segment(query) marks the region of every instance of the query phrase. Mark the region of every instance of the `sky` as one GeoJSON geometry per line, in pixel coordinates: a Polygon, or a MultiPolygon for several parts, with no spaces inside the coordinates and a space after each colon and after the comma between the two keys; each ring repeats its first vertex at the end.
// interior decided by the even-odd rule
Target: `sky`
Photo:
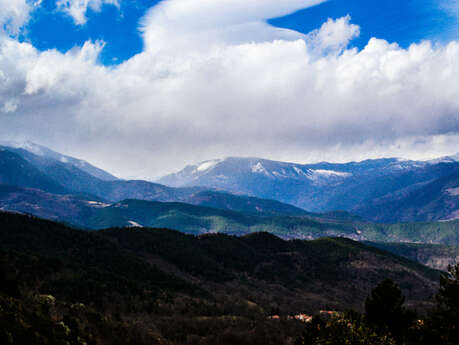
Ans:
{"type": "Polygon", "coordinates": [[[341,162],[382,157],[427,159],[459,152],[459,0],[170,0],[0,0],[0,140],[32,141],[66,154],[82,158],[123,178],[142,178],[151,180],[192,163],[229,156],[251,156],[302,163],[325,161],[341,162]]]}

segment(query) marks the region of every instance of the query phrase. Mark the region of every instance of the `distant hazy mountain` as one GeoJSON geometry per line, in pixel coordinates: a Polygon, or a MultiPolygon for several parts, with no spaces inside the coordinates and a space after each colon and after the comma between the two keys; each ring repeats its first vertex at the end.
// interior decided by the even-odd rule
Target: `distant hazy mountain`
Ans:
{"type": "Polygon", "coordinates": [[[453,156],[425,162],[407,161],[391,158],[341,164],[323,163],[302,165],[254,158],[229,158],[222,160],[207,161],[195,166],[188,166],[181,172],[167,176],[159,181],[170,186],[144,181],[107,180],[110,175],[91,165],[92,174],[87,172],[88,165],[84,162],[29,143],[21,148],[0,146],[0,184],[38,189],[51,194],[72,195],[112,203],[128,199],[168,202],[178,202],[246,213],[269,215],[297,216],[310,215],[306,212],[331,212],[326,217],[330,219],[357,220],[351,215],[334,211],[341,210],[353,213],[365,219],[380,222],[397,222],[446,220],[459,218],[459,204],[457,200],[459,193],[459,164],[453,156]],[[93,174],[103,175],[104,179],[98,178],[93,174]],[[79,166],[87,167],[83,171],[79,166]]]}
{"type": "MultiPolygon", "coordinates": [[[[197,165],[188,166],[180,172],[168,175],[162,178],[157,182],[175,187],[192,186],[203,186],[211,188],[219,188],[235,193],[241,193],[264,198],[274,199],[291,204],[312,212],[323,212],[335,210],[344,210],[349,211],[360,207],[369,201],[419,184],[429,182],[441,177],[449,175],[459,166],[454,157],[445,157],[439,160],[426,162],[402,160],[394,158],[371,160],[341,164],[328,163],[306,164],[299,164],[280,162],[256,158],[228,158],[221,160],[207,161],[197,165]]],[[[366,212],[361,212],[361,216],[366,216],[366,212]]]]}
{"type": "Polygon", "coordinates": [[[76,168],[102,180],[109,181],[118,180],[118,178],[107,172],[94,166],[83,160],[61,154],[43,146],[30,142],[12,142],[0,141],[0,147],[10,150],[16,149],[15,152],[28,158],[33,160],[35,164],[45,168],[53,165],[57,162],[76,167],[76,168]],[[28,153],[32,153],[34,155],[29,155],[28,153]]]}
{"type": "Polygon", "coordinates": [[[65,193],[69,192],[68,190],[53,179],[16,153],[11,152],[0,147],[0,183],[40,189],[48,191],[52,193],[65,193]]]}
{"type": "Polygon", "coordinates": [[[416,186],[392,193],[381,198],[369,201],[365,204],[355,208],[353,211],[360,215],[364,215],[369,220],[381,222],[398,222],[448,220],[459,219],[459,167],[456,166],[450,173],[451,174],[416,186]]]}

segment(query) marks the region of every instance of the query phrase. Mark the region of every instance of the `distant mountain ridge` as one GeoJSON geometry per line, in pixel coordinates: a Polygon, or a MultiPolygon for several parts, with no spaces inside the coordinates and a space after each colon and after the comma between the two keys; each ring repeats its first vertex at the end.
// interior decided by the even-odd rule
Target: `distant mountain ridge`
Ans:
{"type": "MultiPolygon", "coordinates": [[[[240,195],[233,195],[223,191],[209,190],[209,188],[197,187],[174,188],[146,181],[136,180],[127,181],[123,180],[103,180],[82,170],[71,162],[71,157],[63,161],[58,154],[54,153],[53,157],[45,156],[44,152],[53,152],[42,147],[29,145],[37,152],[37,147],[43,155],[37,155],[22,148],[0,146],[0,184],[37,189],[46,193],[86,197],[90,200],[110,202],[115,202],[127,199],[133,199],[168,202],[180,202],[236,211],[263,214],[303,215],[307,212],[299,208],[273,200],[268,200],[240,195]]],[[[40,206],[40,201],[37,197],[35,201],[36,207],[40,206]]],[[[14,209],[18,206],[11,203],[7,204],[14,209]]],[[[37,210],[37,215],[41,214],[37,210]]]]}
{"type": "MultiPolygon", "coordinates": [[[[343,210],[353,212],[357,210],[357,214],[370,220],[374,220],[370,213],[366,214],[364,206],[371,201],[409,188],[415,189],[423,184],[431,182],[449,175],[459,168],[459,164],[457,155],[429,161],[418,161],[402,160],[394,158],[361,161],[363,162],[300,164],[280,162],[256,158],[240,158],[232,157],[221,160],[206,161],[200,164],[187,166],[180,172],[168,175],[158,180],[159,183],[176,187],[195,186],[224,189],[234,193],[241,193],[263,198],[273,199],[299,207],[311,212],[325,212],[335,210],[343,210]]],[[[433,217],[431,220],[441,219],[433,217]]]]}
{"type": "Polygon", "coordinates": [[[384,196],[384,197],[372,200],[365,204],[353,210],[355,212],[375,221],[384,222],[432,221],[433,220],[439,220],[443,221],[459,219],[459,166],[451,171],[451,174],[439,178],[420,185],[415,188],[404,190],[384,196]]]}
{"type": "Polygon", "coordinates": [[[16,149],[16,152],[21,152],[24,156],[31,152],[34,156],[28,156],[35,161],[35,163],[44,167],[55,162],[59,162],[71,165],[99,179],[106,181],[111,181],[118,180],[118,178],[108,172],[96,167],[85,161],[69,156],[58,153],[44,146],[27,141],[23,142],[16,142],[0,141],[0,149],[3,148],[8,150],[12,150],[16,149]]]}
{"type": "Polygon", "coordinates": [[[70,191],[43,172],[19,155],[0,147],[0,183],[10,185],[16,185],[31,188],[35,188],[48,191],[52,193],[67,193],[70,191]]]}
{"type": "MultiPolygon", "coordinates": [[[[313,213],[329,213],[322,218],[333,218],[337,215],[356,220],[355,216],[371,221],[386,223],[449,220],[459,218],[459,203],[457,199],[459,188],[459,163],[455,155],[424,162],[408,161],[392,158],[338,164],[325,162],[304,165],[253,158],[231,158],[207,161],[197,165],[187,167],[181,172],[164,177],[159,181],[176,187],[140,180],[121,180],[95,167],[88,172],[88,163],[58,153],[38,145],[26,143],[23,148],[0,146],[0,184],[36,189],[55,195],[70,195],[100,202],[113,203],[129,199],[166,202],[178,202],[238,212],[270,216],[309,216],[313,213]],[[103,179],[94,175],[103,175],[103,179]],[[83,171],[80,166],[86,167],[83,171]],[[340,213],[335,210],[345,211],[340,213]]],[[[35,203],[38,208],[41,200],[35,199],[35,203]]],[[[5,206],[16,207],[11,202],[5,206]]]]}

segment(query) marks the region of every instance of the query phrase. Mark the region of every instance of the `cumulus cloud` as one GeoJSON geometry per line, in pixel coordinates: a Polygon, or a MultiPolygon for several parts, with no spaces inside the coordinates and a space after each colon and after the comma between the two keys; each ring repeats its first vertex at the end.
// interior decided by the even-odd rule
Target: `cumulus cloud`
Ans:
{"type": "Polygon", "coordinates": [[[97,57],[104,45],[97,42],[89,42],[64,54],[54,51],[39,52],[32,46],[7,37],[0,40],[0,135],[6,139],[30,139],[87,159],[125,177],[153,178],[191,162],[225,156],[256,156],[302,162],[322,160],[347,160],[392,155],[424,158],[453,152],[459,142],[459,42],[435,46],[427,41],[405,49],[376,38],[371,39],[363,50],[348,48],[349,42],[359,34],[359,27],[348,17],[329,20],[316,30],[306,35],[269,26],[265,19],[282,15],[321,2],[302,0],[275,1],[237,0],[168,0],[151,9],[141,23],[146,50],[118,66],[109,68],[97,64],[97,57]]]}
{"type": "Polygon", "coordinates": [[[2,30],[4,32],[11,35],[17,35],[22,26],[28,21],[30,12],[36,7],[41,4],[41,0],[32,1],[30,0],[0,0],[0,35],[2,30]]]}
{"type": "Polygon", "coordinates": [[[310,48],[316,49],[316,54],[320,56],[330,54],[340,54],[349,44],[352,40],[360,35],[360,30],[359,26],[350,23],[351,17],[348,15],[333,21],[330,17],[320,28],[313,31],[305,38],[310,48]]]}
{"type": "Polygon", "coordinates": [[[113,5],[119,7],[119,0],[58,0],[56,3],[58,10],[62,11],[66,13],[73,18],[74,22],[78,25],[82,25],[86,23],[87,19],[86,15],[88,8],[96,12],[100,12],[103,5],[106,4],[113,5]]]}

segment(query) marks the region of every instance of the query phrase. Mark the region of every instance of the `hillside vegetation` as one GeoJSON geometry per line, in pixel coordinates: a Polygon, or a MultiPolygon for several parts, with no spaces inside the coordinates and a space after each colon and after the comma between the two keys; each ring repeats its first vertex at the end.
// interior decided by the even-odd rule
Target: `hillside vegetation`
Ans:
{"type": "Polygon", "coordinates": [[[365,242],[365,243],[401,256],[433,268],[445,271],[448,269],[448,266],[453,266],[459,262],[459,246],[429,244],[413,243],[401,243],[365,242]]]}
{"type": "Polygon", "coordinates": [[[386,278],[391,278],[401,286],[410,306],[423,310],[432,303],[432,297],[437,288],[438,272],[381,250],[346,239],[330,238],[313,241],[285,241],[268,233],[258,233],[240,237],[217,234],[199,236],[187,235],[173,230],[122,228],[91,232],[76,230],[51,222],[25,216],[1,213],[0,218],[0,240],[1,262],[7,280],[2,289],[0,316],[11,325],[9,333],[6,337],[21,334],[32,343],[46,343],[44,339],[53,339],[77,344],[78,338],[88,344],[121,343],[117,338],[122,333],[124,344],[277,344],[287,344],[302,333],[303,323],[294,320],[277,321],[267,318],[275,313],[286,316],[304,312],[313,313],[323,309],[343,310],[350,307],[361,311],[365,297],[376,284],[386,278]],[[37,332],[28,332],[28,324],[37,332]]]}

